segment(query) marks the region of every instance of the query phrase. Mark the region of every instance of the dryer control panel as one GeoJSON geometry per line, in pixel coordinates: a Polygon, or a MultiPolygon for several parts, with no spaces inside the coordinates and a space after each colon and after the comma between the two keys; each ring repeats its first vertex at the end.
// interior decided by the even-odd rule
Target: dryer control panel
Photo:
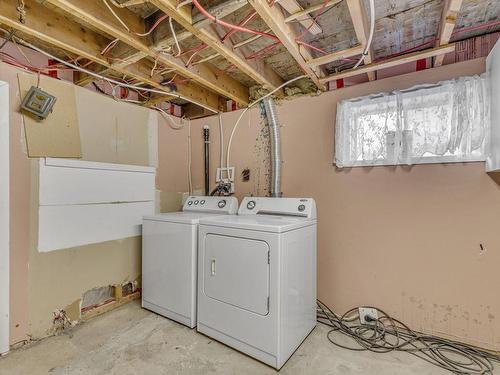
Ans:
{"type": "Polygon", "coordinates": [[[221,213],[232,214],[236,214],[238,210],[238,201],[235,197],[217,196],[189,196],[186,200],[183,207],[183,211],[196,212],[221,213]]]}
{"type": "Polygon", "coordinates": [[[314,199],[310,198],[282,198],[260,197],[245,197],[242,202],[238,211],[238,215],[250,215],[265,214],[269,215],[302,217],[310,219],[316,219],[316,205],[314,199]]]}

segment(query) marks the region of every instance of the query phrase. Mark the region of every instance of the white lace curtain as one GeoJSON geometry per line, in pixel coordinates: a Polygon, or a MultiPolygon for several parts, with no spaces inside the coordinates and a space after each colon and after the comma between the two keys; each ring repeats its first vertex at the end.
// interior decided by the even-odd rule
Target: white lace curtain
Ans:
{"type": "Polygon", "coordinates": [[[486,76],[473,76],[444,81],[434,85],[422,85],[405,90],[348,100],[339,103],[337,109],[335,152],[335,162],[338,167],[347,167],[368,165],[385,165],[426,163],[431,162],[455,162],[484,160],[489,131],[489,95],[486,76]]]}

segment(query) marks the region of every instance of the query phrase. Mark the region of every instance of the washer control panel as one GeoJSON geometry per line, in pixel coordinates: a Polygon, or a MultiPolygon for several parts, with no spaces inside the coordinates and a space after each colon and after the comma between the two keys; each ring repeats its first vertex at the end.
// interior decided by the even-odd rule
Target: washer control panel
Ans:
{"type": "Polygon", "coordinates": [[[310,198],[280,198],[258,197],[245,197],[242,202],[238,211],[238,215],[252,215],[263,214],[285,216],[292,216],[303,217],[311,219],[316,219],[316,207],[314,199],[310,198]]]}
{"type": "Polygon", "coordinates": [[[183,211],[208,212],[212,212],[232,214],[236,214],[238,210],[238,200],[234,197],[203,196],[189,196],[186,200],[183,207],[183,211]]]}

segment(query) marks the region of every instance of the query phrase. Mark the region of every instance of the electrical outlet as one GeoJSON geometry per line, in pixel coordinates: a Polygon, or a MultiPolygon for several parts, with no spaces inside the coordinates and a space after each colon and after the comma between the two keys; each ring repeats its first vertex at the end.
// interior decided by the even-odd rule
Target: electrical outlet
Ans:
{"type": "Polygon", "coordinates": [[[359,307],[359,315],[360,323],[362,324],[375,325],[375,321],[373,321],[378,319],[378,313],[377,309],[364,307],[359,307]],[[367,317],[371,317],[373,320],[367,319],[367,317]]]}

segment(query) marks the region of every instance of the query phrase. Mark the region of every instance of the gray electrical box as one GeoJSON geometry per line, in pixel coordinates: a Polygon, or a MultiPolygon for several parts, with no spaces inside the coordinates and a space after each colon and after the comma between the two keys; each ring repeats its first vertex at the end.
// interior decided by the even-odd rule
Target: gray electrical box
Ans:
{"type": "Polygon", "coordinates": [[[32,86],[24,98],[21,104],[21,109],[22,109],[36,116],[41,120],[47,118],[51,111],[57,99],[56,97],[45,92],[39,88],[32,86]]]}

